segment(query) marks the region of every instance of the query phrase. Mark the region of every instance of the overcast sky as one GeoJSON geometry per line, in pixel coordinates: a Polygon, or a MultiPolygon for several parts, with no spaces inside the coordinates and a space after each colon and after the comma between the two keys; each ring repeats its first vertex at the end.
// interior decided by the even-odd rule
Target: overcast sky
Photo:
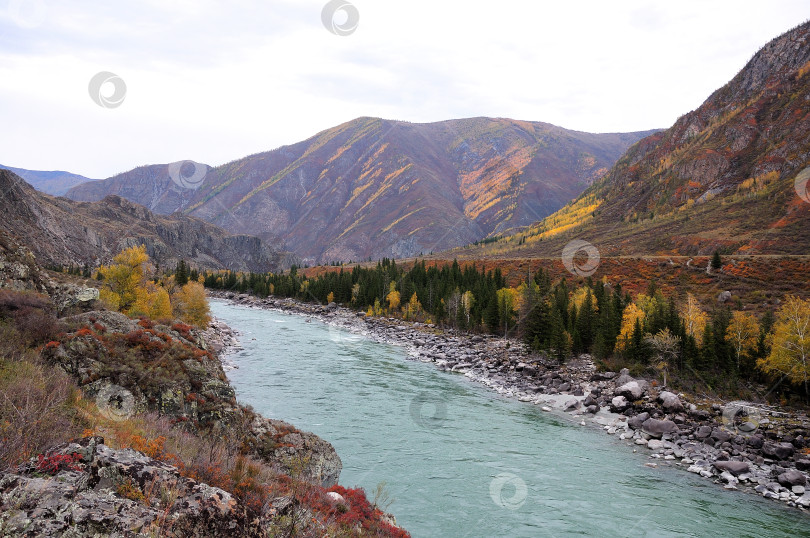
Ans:
{"type": "Polygon", "coordinates": [[[337,10],[328,29],[321,18],[326,0],[131,0],[127,1],[35,0],[0,0],[0,164],[32,169],[66,170],[99,179],[141,165],[190,159],[214,165],[309,138],[317,132],[362,115],[419,122],[476,116],[487,116],[544,121],[572,129],[594,132],[631,131],[670,126],[679,116],[699,106],[708,95],[729,80],[763,44],[810,17],[808,0],[723,0],[550,2],[543,0],[350,0],[360,18],[355,28],[351,10],[337,10]],[[119,76],[101,86],[101,98],[91,99],[89,83],[99,71],[119,76]],[[127,87],[122,101],[104,105],[123,86],[127,87]]]}

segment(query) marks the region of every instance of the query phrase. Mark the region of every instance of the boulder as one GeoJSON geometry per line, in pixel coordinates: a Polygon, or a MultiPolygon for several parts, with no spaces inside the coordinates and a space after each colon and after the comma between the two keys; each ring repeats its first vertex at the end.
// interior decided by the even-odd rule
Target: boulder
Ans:
{"type": "Polygon", "coordinates": [[[790,469],[779,475],[778,476],[777,480],[779,484],[785,487],[790,488],[794,486],[805,486],[807,482],[806,476],[802,472],[792,469],[790,469]]]}
{"type": "Polygon", "coordinates": [[[623,368],[615,379],[615,384],[617,387],[625,384],[629,382],[635,380],[629,375],[629,371],[627,368],[623,368]]]}
{"type": "Polygon", "coordinates": [[[768,456],[781,460],[785,460],[791,457],[794,453],[795,449],[791,443],[784,442],[776,443],[768,442],[763,444],[762,449],[763,453],[768,456]]]}
{"type": "Polygon", "coordinates": [[[628,419],[628,424],[632,429],[637,430],[641,429],[643,423],[650,418],[649,412],[644,412],[628,419]]]}
{"type": "Polygon", "coordinates": [[[675,433],[679,430],[677,426],[672,420],[659,420],[651,418],[645,421],[642,425],[642,431],[651,436],[656,438],[660,438],[665,434],[675,433]]]}
{"type": "Polygon", "coordinates": [[[748,462],[734,461],[716,461],[712,464],[715,468],[721,471],[727,471],[735,476],[739,476],[740,474],[748,472],[750,470],[750,466],[748,462]]]}
{"type": "Polygon", "coordinates": [[[702,440],[710,437],[713,429],[709,426],[704,425],[697,428],[695,432],[695,437],[702,440]]]}
{"type": "Polygon", "coordinates": [[[758,435],[753,435],[748,437],[746,443],[753,449],[759,449],[763,447],[764,441],[762,437],[758,435]]]}
{"type": "Polygon", "coordinates": [[[627,409],[631,405],[624,396],[615,396],[611,401],[610,407],[612,411],[616,413],[620,413],[627,409]]]}
{"type": "Polygon", "coordinates": [[[732,439],[733,436],[727,431],[721,428],[714,428],[711,433],[711,437],[720,443],[726,442],[732,439]]]}
{"type": "Polygon", "coordinates": [[[810,459],[800,459],[796,461],[796,468],[801,471],[810,471],[810,459]]]}
{"type": "Polygon", "coordinates": [[[681,401],[676,394],[668,391],[664,391],[659,394],[658,399],[662,404],[663,410],[668,413],[677,413],[683,411],[684,407],[681,401]]]}
{"type": "Polygon", "coordinates": [[[642,381],[631,381],[622,385],[616,389],[615,394],[624,396],[631,401],[639,400],[643,396],[646,391],[646,383],[642,381]]]}
{"type": "Polygon", "coordinates": [[[731,300],[733,294],[729,291],[722,291],[718,296],[717,301],[722,304],[727,302],[727,301],[731,300]]]}
{"type": "Polygon", "coordinates": [[[581,406],[581,401],[575,398],[572,398],[565,401],[563,405],[563,411],[573,411],[579,409],[581,406]]]}
{"type": "Polygon", "coordinates": [[[664,441],[659,440],[655,439],[650,439],[647,444],[647,447],[652,450],[659,450],[663,448],[664,448],[664,441]]]}

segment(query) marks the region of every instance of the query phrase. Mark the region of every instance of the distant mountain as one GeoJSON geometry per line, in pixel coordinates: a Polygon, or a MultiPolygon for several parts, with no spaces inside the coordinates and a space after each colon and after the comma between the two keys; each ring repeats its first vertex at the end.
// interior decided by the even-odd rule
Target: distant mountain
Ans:
{"type": "Polygon", "coordinates": [[[419,124],[370,118],[360,118],[322,132],[302,142],[212,168],[187,162],[182,171],[179,164],[145,166],[105,180],[85,183],[70,190],[67,195],[74,200],[98,200],[113,193],[165,214],[180,210],[236,232],[254,234],[271,241],[280,241],[308,262],[323,262],[409,256],[461,245],[524,228],[563,206],[606,172],[616,159],[632,144],[650,133],[594,134],[572,131],[545,123],[485,118],[478,118],[419,124]]]}
{"type": "Polygon", "coordinates": [[[484,247],[467,249],[458,255],[473,257],[498,255],[506,257],[559,256],[563,246],[574,238],[589,241],[604,254],[711,254],[714,250],[740,254],[810,254],[810,167],[810,22],[806,22],[765,45],[730,82],[712,94],[698,109],[683,116],[669,129],[651,136],[634,145],[603,178],[590,187],[572,203],[529,230],[484,247]]]}
{"type": "Polygon", "coordinates": [[[0,164],[0,169],[6,169],[10,170],[22,178],[36,189],[42,192],[56,196],[62,196],[71,188],[77,185],[94,180],[83,176],[63,171],[41,171],[18,168],[7,166],[0,164]]]}
{"type": "Polygon", "coordinates": [[[262,271],[275,270],[289,262],[284,253],[273,250],[257,237],[242,235],[232,235],[213,225],[196,218],[182,215],[161,216],[118,196],[110,196],[98,202],[78,202],[38,192],[17,175],[7,170],[0,169],[0,212],[3,216],[3,229],[16,237],[34,253],[40,263],[61,265],[70,264],[96,264],[108,262],[121,249],[145,243],[149,254],[158,265],[172,267],[182,258],[200,268],[262,271]]]}

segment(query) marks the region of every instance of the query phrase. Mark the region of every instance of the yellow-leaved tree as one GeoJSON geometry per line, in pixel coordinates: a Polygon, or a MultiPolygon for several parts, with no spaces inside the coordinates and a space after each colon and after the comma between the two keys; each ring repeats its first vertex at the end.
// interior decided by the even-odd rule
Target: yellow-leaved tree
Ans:
{"type": "Polygon", "coordinates": [[[136,299],[128,313],[134,316],[146,316],[152,319],[171,319],[173,311],[168,291],[164,288],[156,285],[152,282],[147,282],[144,287],[139,287],[136,293],[136,299]]]}
{"type": "Polygon", "coordinates": [[[683,320],[686,334],[695,338],[698,345],[702,344],[702,338],[707,319],[706,313],[702,310],[698,301],[690,292],[687,296],[686,303],[681,310],[681,316],[683,320]]]}
{"type": "Polygon", "coordinates": [[[626,349],[628,344],[632,338],[637,320],[641,324],[643,321],[645,316],[643,310],[634,303],[628,304],[623,313],[620,332],[616,345],[617,349],[622,350],[626,349]]]}
{"type": "Polygon", "coordinates": [[[741,360],[741,355],[757,348],[759,333],[759,325],[753,314],[740,311],[735,311],[729,324],[726,331],[726,338],[732,345],[735,352],[738,370],[740,368],[741,360]]]}
{"type": "Polygon", "coordinates": [[[151,273],[151,265],[144,245],[127,248],[115,256],[111,265],[101,267],[99,271],[107,285],[106,292],[99,297],[109,305],[115,305],[115,308],[127,314],[137,300],[139,291],[144,288],[147,278],[151,273]]]}
{"type": "Polygon", "coordinates": [[[174,298],[174,309],[175,315],[187,323],[201,328],[205,328],[211,320],[210,311],[204,287],[201,283],[190,281],[176,292],[174,298]]]}
{"type": "Polygon", "coordinates": [[[810,379],[810,300],[803,300],[798,297],[788,295],[782,307],[777,311],[776,318],[771,337],[771,351],[768,357],[759,360],[757,364],[760,369],[766,373],[773,374],[780,374],[787,377],[793,384],[803,384],[807,395],[808,383],[810,379]]]}
{"type": "Polygon", "coordinates": [[[422,309],[422,306],[418,299],[416,292],[414,292],[405,307],[404,318],[407,320],[413,319],[418,316],[422,309]]]}
{"type": "Polygon", "coordinates": [[[386,299],[389,305],[389,310],[392,312],[396,311],[399,307],[401,299],[400,292],[394,289],[392,289],[387,295],[386,299]]]}

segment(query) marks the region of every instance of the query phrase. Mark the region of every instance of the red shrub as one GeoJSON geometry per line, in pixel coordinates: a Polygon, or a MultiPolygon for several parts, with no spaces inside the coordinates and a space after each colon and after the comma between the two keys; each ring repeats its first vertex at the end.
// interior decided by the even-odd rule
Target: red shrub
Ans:
{"type": "Polygon", "coordinates": [[[42,454],[38,455],[38,460],[36,466],[37,471],[52,475],[64,470],[80,471],[82,469],[75,464],[82,460],[82,456],[77,453],[71,454],[46,456],[42,454]]]}

